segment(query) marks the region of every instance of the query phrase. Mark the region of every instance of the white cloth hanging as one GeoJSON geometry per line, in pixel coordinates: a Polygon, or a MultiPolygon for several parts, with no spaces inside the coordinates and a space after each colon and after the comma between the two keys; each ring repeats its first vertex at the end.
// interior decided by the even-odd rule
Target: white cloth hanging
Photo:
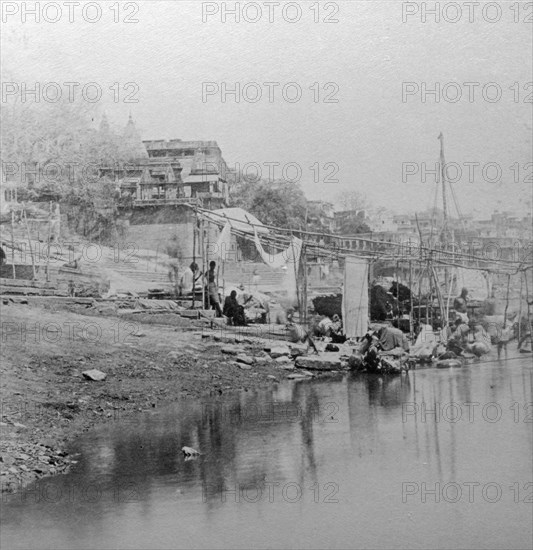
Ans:
{"type": "Polygon", "coordinates": [[[343,323],[347,338],[358,337],[365,335],[368,329],[369,302],[368,297],[368,278],[369,266],[368,262],[357,257],[347,256],[345,260],[344,278],[342,308],[343,318],[343,323]]]}
{"type": "Polygon", "coordinates": [[[229,221],[227,221],[219,236],[217,240],[216,247],[216,257],[224,261],[228,259],[233,259],[234,254],[232,254],[231,245],[231,225],[229,221]]]}
{"type": "Polygon", "coordinates": [[[273,269],[283,268],[285,270],[284,281],[284,287],[287,292],[288,299],[295,303],[297,300],[297,276],[301,252],[303,243],[301,239],[293,236],[287,249],[278,254],[270,254],[266,252],[262,246],[256,231],[254,230],[254,239],[256,247],[263,261],[273,269]]]}

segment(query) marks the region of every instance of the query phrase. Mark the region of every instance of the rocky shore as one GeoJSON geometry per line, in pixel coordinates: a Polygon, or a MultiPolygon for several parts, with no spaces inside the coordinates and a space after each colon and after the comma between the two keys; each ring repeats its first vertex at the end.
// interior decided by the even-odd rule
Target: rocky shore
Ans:
{"type": "Polygon", "coordinates": [[[116,316],[103,316],[94,310],[69,307],[50,302],[44,305],[11,304],[2,308],[2,336],[0,445],[0,479],[2,491],[15,492],[18,486],[46,476],[65,473],[76,458],[68,454],[69,443],[77,436],[99,424],[116,421],[180,400],[264,387],[286,378],[304,378],[318,375],[299,369],[296,373],[293,359],[300,351],[285,344],[265,341],[237,337],[229,331],[222,337],[198,321],[187,320],[187,326],[159,325],[155,322],[127,321],[116,316]],[[98,371],[100,381],[95,380],[87,371],[98,371]]]}

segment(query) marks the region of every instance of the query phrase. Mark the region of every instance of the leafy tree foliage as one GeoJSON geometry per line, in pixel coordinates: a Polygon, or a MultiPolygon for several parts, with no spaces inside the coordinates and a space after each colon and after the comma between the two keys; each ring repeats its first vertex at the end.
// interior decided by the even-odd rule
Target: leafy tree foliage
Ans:
{"type": "Polygon", "coordinates": [[[306,197],[298,184],[283,181],[269,182],[264,181],[258,182],[248,182],[242,180],[231,186],[231,199],[232,205],[240,207],[250,212],[266,225],[292,229],[305,229],[306,197]]]}

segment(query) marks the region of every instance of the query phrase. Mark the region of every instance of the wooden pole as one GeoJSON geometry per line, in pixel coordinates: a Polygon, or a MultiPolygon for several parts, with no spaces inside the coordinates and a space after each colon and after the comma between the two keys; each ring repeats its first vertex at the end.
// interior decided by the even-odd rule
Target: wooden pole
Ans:
{"type": "MultiPolygon", "coordinates": [[[[429,293],[429,297],[431,297],[431,292],[432,288],[431,279],[429,268],[429,260],[426,269],[428,275],[429,293]]],[[[426,325],[429,324],[429,310],[428,297],[426,294],[426,325]]]]}
{"type": "Polygon", "coordinates": [[[31,244],[31,238],[30,234],[29,227],[25,209],[23,212],[25,223],[26,230],[27,234],[30,253],[32,264],[33,274],[33,278],[36,279],[36,273],[34,257],[33,252],[33,248],[31,244]]]}
{"type": "MultiPolygon", "coordinates": [[[[195,207],[195,215],[193,225],[193,263],[197,262],[196,261],[196,234],[198,227],[198,212],[195,207]]],[[[195,273],[193,273],[192,297],[192,310],[195,306],[195,273]]]]}
{"type": "Polygon", "coordinates": [[[410,301],[410,308],[409,321],[410,335],[412,339],[413,337],[413,305],[412,284],[413,276],[412,267],[412,263],[410,259],[409,264],[409,279],[410,301]]]}
{"type": "Polygon", "coordinates": [[[441,319],[443,326],[442,328],[444,328],[445,313],[444,309],[444,305],[441,291],[435,268],[432,265],[432,272],[435,283],[437,293],[437,297],[439,304],[439,308],[441,312],[441,319]]]}
{"type": "Polygon", "coordinates": [[[295,277],[297,302],[299,313],[299,320],[301,323],[302,312],[300,294],[299,290],[298,277],[298,271],[299,265],[296,264],[295,258],[293,237],[291,237],[292,261],[293,259],[295,277]]]}
{"type": "Polygon", "coordinates": [[[12,256],[12,263],[13,279],[16,279],[16,275],[15,256],[15,250],[14,229],[14,213],[12,210],[11,215],[11,234],[12,256]]]}
{"type": "Polygon", "coordinates": [[[525,281],[526,293],[527,309],[528,325],[528,329],[530,336],[530,342],[531,348],[533,351],[533,329],[531,321],[530,303],[529,294],[527,275],[527,273],[524,269],[523,273],[525,281]]]}
{"type": "Polygon", "coordinates": [[[49,214],[49,223],[47,241],[47,248],[46,271],[46,281],[49,282],[50,280],[49,268],[50,258],[50,242],[51,238],[52,218],[52,201],[50,201],[49,214]]]}
{"type": "Polygon", "coordinates": [[[205,306],[205,264],[204,243],[205,239],[204,230],[204,221],[202,217],[201,224],[201,230],[200,247],[201,251],[202,273],[202,310],[205,306]]]}
{"type": "Polygon", "coordinates": [[[396,302],[398,311],[397,315],[396,320],[398,324],[398,328],[400,328],[400,291],[398,277],[398,268],[399,262],[396,262],[396,302]]]}
{"type": "Polygon", "coordinates": [[[523,279],[521,274],[520,279],[520,286],[519,303],[518,324],[518,347],[521,339],[521,328],[522,322],[521,324],[522,314],[522,301],[523,283],[523,279]]]}
{"type": "Polygon", "coordinates": [[[510,282],[511,276],[509,273],[507,276],[507,285],[506,300],[506,304],[504,312],[503,329],[507,328],[506,327],[507,318],[507,314],[509,302],[510,282]]]}
{"type": "Polygon", "coordinates": [[[304,244],[302,248],[303,264],[304,271],[303,302],[303,321],[305,326],[307,327],[307,292],[308,288],[307,267],[307,259],[306,248],[304,244]]]}

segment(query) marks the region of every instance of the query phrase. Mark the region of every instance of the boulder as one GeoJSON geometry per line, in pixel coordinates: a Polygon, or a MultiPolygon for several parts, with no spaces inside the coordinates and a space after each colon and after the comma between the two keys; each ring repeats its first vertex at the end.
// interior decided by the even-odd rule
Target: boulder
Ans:
{"type": "Polygon", "coordinates": [[[243,354],[236,356],[236,360],[239,364],[240,363],[247,365],[252,365],[253,363],[254,362],[252,357],[243,354]]]}
{"type": "Polygon", "coordinates": [[[243,370],[250,370],[252,369],[251,365],[246,364],[244,363],[234,362],[234,365],[238,367],[243,370]]]}
{"type": "Polygon", "coordinates": [[[285,346],[281,345],[279,346],[275,346],[270,349],[270,357],[274,359],[284,356],[289,356],[290,354],[290,350],[288,346],[285,346]]]}
{"type": "Polygon", "coordinates": [[[225,354],[232,355],[237,355],[243,353],[244,353],[244,349],[241,347],[228,345],[221,348],[221,352],[225,354]]]}
{"type": "Polygon", "coordinates": [[[290,347],[290,355],[293,357],[301,356],[306,354],[307,352],[308,346],[303,344],[292,344],[290,347]]]}
{"type": "Polygon", "coordinates": [[[92,369],[82,372],[82,375],[87,379],[93,381],[102,381],[106,379],[107,376],[108,375],[96,369],[92,369]]]}
{"type": "Polygon", "coordinates": [[[327,356],[321,355],[317,355],[297,357],[295,363],[296,367],[312,370],[321,370],[326,371],[337,370],[341,368],[341,364],[340,357],[339,357],[329,353],[327,356]]]}
{"type": "Polygon", "coordinates": [[[296,367],[295,366],[293,362],[288,362],[290,363],[285,363],[280,365],[279,368],[283,370],[295,370],[296,367]]]}

